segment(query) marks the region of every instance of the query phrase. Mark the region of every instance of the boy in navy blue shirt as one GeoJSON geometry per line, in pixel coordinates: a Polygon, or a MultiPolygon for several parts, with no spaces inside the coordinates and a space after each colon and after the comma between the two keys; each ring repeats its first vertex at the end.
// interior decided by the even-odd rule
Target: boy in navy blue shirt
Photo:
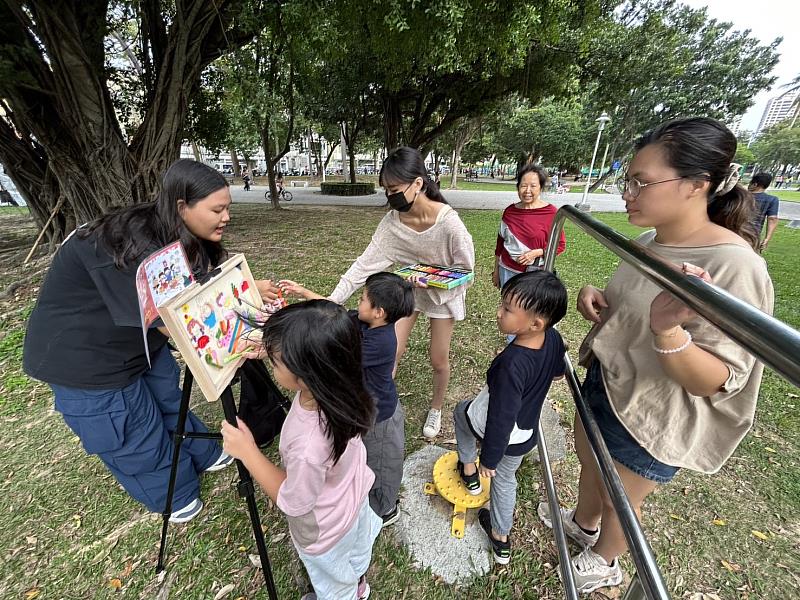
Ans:
{"type": "MultiPolygon", "coordinates": [[[[404,414],[392,374],[394,369],[397,344],[394,324],[397,320],[411,315],[414,310],[414,296],[412,284],[396,274],[380,271],[367,277],[357,310],[348,311],[359,325],[362,336],[362,365],[366,387],[376,403],[377,414],[375,425],[362,439],[367,451],[367,463],[375,475],[375,481],[369,495],[370,505],[374,512],[383,519],[384,526],[394,523],[399,516],[399,505],[398,496],[401,484],[404,454],[404,414]]],[[[284,280],[279,283],[287,292],[308,299],[323,297],[289,280],[284,280]]]]}
{"type": "Polygon", "coordinates": [[[474,400],[466,400],[455,406],[454,415],[461,478],[468,492],[476,496],[482,492],[480,477],[491,478],[490,509],[479,509],[479,521],[492,543],[495,562],[506,565],[510,559],[511,544],[509,535],[512,525],[517,486],[516,473],[525,455],[536,446],[538,425],[542,406],[553,379],[563,376],[565,369],[564,356],[565,348],[560,335],[553,327],[566,314],[567,292],[560,280],[550,272],[542,270],[518,274],[509,280],[503,288],[497,316],[498,328],[503,334],[517,336],[493,361],[487,373],[487,384],[474,400]],[[475,464],[478,457],[477,440],[481,440],[480,465],[475,464]]]}

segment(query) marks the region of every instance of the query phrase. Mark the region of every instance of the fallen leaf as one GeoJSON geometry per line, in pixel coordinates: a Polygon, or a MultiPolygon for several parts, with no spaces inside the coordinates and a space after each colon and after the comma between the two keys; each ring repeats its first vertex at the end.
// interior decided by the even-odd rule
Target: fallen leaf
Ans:
{"type": "Polygon", "coordinates": [[[715,525],[720,526],[724,526],[726,525],[726,521],[723,519],[715,519],[711,522],[715,525]]]}
{"type": "Polygon", "coordinates": [[[764,450],[767,452],[772,453],[776,453],[776,450],[770,447],[764,447],[764,450]]]}
{"type": "Polygon", "coordinates": [[[25,599],[27,600],[31,600],[39,596],[41,592],[38,588],[31,588],[31,589],[25,592],[25,599]]]}
{"type": "Polygon", "coordinates": [[[248,549],[243,545],[238,547],[238,550],[242,552],[244,552],[248,549]]]}
{"type": "Polygon", "coordinates": [[[671,514],[669,515],[672,519],[680,521],[685,521],[685,519],[675,514],[671,514]]]}
{"type": "Polygon", "coordinates": [[[723,559],[721,562],[722,566],[731,572],[739,572],[743,569],[742,568],[741,566],[735,563],[731,563],[723,559]]]}
{"type": "Polygon", "coordinates": [[[766,541],[770,540],[768,536],[762,532],[757,530],[751,530],[752,535],[757,538],[766,541]]]}
{"type": "Polygon", "coordinates": [[[249,554],[248,557],[252,565],[257,568],[261,568],[261,564],[260,557],[258,554],[249,554]]]}
{"type": "Polygon", "coordinates": [[[227,584],[218,591],[214,597],[214,600],[220,600],[229,594],[233,590],[235,586],[232,584],[227,584]]]}
{"type": "Polygon", "coordinates": [[[26,536],[26,541],[28,544],[35,545],[37,542],[37,538],[34,536],[26,536]]]}
{"type": "Polygon", "coordinates": [[[109,587],[113,588],[114,589],[121,589],[123,585],[122,581],[118,578],[114,578],[109,581],[109,587]]]}
{"type": "Polygon", "coordinates": [[[787,393],[787,397],[792,398],[796,398],[800,397],[796,394],[792,393],[787,393]]]}
{"type": "Polygon", "coordinates": [[[132,562],[128,561],[125,568],[121,574],[120,576],[121,578],[125,578],[129,577],[133,569],[133,565],[132,562]]]}
{"type": "Polygon", "coordinates": [[[270,543],[275,543],[279,542],[285,538],[287,534],[283,533],[279,533],[271,537],[270,541],[272,542],[270,543]]]}

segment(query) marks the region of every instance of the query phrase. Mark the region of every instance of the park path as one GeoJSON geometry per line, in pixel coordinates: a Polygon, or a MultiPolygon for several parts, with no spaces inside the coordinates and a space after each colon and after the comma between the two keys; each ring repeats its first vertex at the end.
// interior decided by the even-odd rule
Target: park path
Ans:
{"type": "MultiPolygon", "coordinates": [[[[513,187],[508,191],[443,190],[444,195],[453,208],[500,210],[519,199],[513,187]]],[[[319,187],[288,187],[293,195],[293,202],[284,204],[311,205],[369,206],[381,207],[386,203],[384,195],[379,192],[374,195],[349,197],[322,195],[319,187]]],[[[588,194],[588,200],[593,212],[625,212],[625,206],[620,194],[588,194]]],[[[250,192],[246,192],[238,185],[231,188],[233,202],[266,203],[264,195],[268,186],[253,186],[250,192]]],[[[558,207],[568,204],[574,205],[580,201],[581,193],[553,194],[545,193],[544,198],[558,207]]],[[[784,201],[780,203],[779,218],[789,220],[800,220],[800,203],[784,201]]]]}

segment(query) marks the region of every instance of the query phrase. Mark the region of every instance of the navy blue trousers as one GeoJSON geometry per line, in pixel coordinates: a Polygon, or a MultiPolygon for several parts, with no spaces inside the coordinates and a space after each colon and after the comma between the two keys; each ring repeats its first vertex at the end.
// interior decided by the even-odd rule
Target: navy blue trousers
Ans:
{"type": "MultiPolygon", "coordinates": [[[[78,389],[50,384],[55,396],[55,407],[71,430],[78,436],[87,453],[97,455],[127,492],[153,512],[162,512],[165,507],[174,446],[171,435],[176,429],[181,398],[180,369],[166,346],[152,356],[152,366],[133,383],[121,389],[97,390],[78,389]]],[[[172,506],[174,510],[183,508],[199,496],[199,474],[216,461],[222,450],[214,440],[185,439],[182,445],[172,506]]],[[[187,416],[185,432],[208,432],[205,424],[190,411],[187,416]]]]}

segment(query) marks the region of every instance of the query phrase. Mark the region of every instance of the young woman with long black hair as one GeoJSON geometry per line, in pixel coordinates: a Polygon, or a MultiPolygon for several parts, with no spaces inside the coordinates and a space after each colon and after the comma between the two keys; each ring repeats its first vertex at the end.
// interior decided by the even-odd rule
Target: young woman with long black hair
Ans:
{"type": "MultiPolygon", "coordinates": [[[[389,155],[381,168],[380,181],[392,210],[384,217],[373,235],[371,243],[342,277],[329,299],[341,305],[364,283],[369,275],[390,268],[393,264],[402,265],[422,263],[473,270],[475,262],[472,238],[456,212],[452,209],[427,173],[422,156],[416,149],[400,146],[389,155]]],[[[415,282],[415,311],[412,316],[399,320],[396,324],[398,363],[405,352],[408,340],[419,315],[427,315],[430,325],[430,359],[433,370],[433,395],[423,431],[424,437],[433,438],[440,432],[441,413],[450,376],[449,350],[455,322],[464,319],[466,314],[466,285],[449,290],[430,288],[419,282],[415,282]]]]}
{"type": "MultiPolygon", "coordinates": [[[[136,269],[142,260],[161,247],[180,239],[195,275],[201,275],[227,257],[221,241],[230,217],[230,194],[225,178],[212,168],[191,160],[178,160],[166,171],[161,191],[155,201],[118,210],[80,227],[66,239],[54,256],[29,321],[25,340],[23,361],[26,374],[50,384],[55,397],[55,407],[81,441],[87,453],[98,455],[124,489],[153,512],[164,511],[173,450],[171,435],[176,426],[181,396],[179,384],[180,369],[169,351],[165,328],[151,327],[147,333],[149,363],[143,339],[135,280],[136,269]]],[[[171,521],[187,522],[201,510],[198,474],[223,468],[233,462],[213,440],[186,439],[180,455],[171,521]]],[[[186,424],[186,432],[207,432],[203,422],[190,412],[186,424]]],[[[259,287],[265,297],[273,297],[271,282],[261,281],[259,287]]]]}
{"type": "Polygon", "coordinates": [[[371,590],[364,577],[370,563],[373,543],[382,526],[382,520],[371,510],[368,496],[375,477],[367,465],[366,451],[362,438],[374,424],[375,404],[366,389],[362,370],[361,331],[344,308],[327,300],[316,299],[290,305],[270,317],[263,327],[263,348],[272,364],[275,379],[283,387],[296,392],[291,408],[282,427],[279,447],[282,467],[277,466],[261,453],[247,425],[240,420],[237,428],[223,421],[222,430],[225,450],[242,461],[262,488],[287,518],[292,539],[311,580],[314,592],[303,596],[303,600],[367,599],[371,590]]]}

